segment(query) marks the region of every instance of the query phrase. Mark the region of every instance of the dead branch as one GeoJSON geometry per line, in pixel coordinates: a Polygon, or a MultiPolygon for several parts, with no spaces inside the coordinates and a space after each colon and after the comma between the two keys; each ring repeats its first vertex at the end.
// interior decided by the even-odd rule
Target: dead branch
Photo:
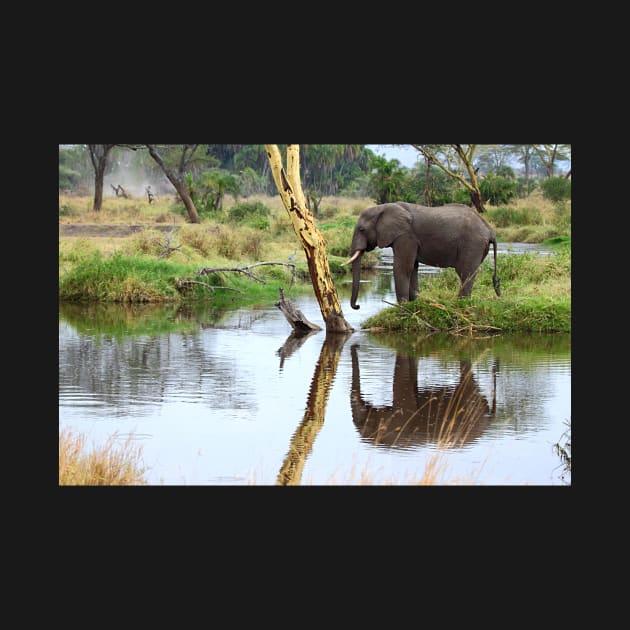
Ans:
{"type": "Polygon", "coordinates": [[[179,279],[175,282],[178,289],[184,286],[189,285],[200,285],[204,287],[213,291],[213,293],[215,289],[220,289],[231,290],[243,294],[244,292],[238,289],[226,286],[214,285],[210,285],[206,283],[199,281],[188,279],[179,279]]]}
{"type": "Polygon", "coordinates": [[[110,185],[113,189],[114,190],[117,197],[121,196],[128,199],[130,198],[130,196],[124,189],[120,184],[116,187],[110,184],[110,185]]]}
{"type": "Polygon", "coordinates": [[[203,268],[196,272],[199,275],[208,275],[215,272],[223,272],[228,271],[244,273],[253,279],[263,284],[267,282],[257,276],[248,270],[258,266],[269,265],[281,265],[291,267],[293,276],[295,275],[295,264],[291,263],[277,262],[268,261],[266,262],[260,262],[242,267],[233,267],[211,268],[209,267],[203,268]]]}
{"type": "Polygon", "coordinates": [[[176,246],[170,245],[173,237],[173,233],[171,231],[165,238],[165,242],[163,243],[158,241],[158,244],[162,247],[162,251],[157,258],[162,258],[170,256],[171,253],[175,251],[181,250],[182,244],[176,246]]]}

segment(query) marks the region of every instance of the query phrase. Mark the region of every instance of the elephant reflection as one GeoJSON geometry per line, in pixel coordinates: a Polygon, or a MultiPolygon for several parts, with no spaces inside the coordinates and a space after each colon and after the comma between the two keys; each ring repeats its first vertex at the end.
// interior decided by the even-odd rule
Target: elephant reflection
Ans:
{"type": "Polygon", "coordinates": [[[361,393],[358,344],[351,345],[352,373],[351,406],[354,423],[363,439],[377,445],[406,448],[432,442],[442,446],[462,446],[477,439],[493,420],[496,408],[496,365],[493,366],[493,398],[491,407],[481,392],[473,374],[471,360],[461,360],[458,384],[439,385],[418,389],[418,358],[397,353],[393,379],[393,404],[388,406],[375,406],[364,400],[361,393]]]}

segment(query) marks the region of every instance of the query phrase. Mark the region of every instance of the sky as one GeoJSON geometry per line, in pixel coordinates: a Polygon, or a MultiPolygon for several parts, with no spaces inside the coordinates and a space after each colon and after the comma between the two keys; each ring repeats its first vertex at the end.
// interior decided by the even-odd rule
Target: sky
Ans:
{"type": "Polygon", "coordinates": [[[365,145],[376,154],[384,157],[389,160],[396,159],[404,166],[410,168],[414,167],[417,160],[421,155],[419,151],[409,145],[394,146],[390,145],[369,144],[365,145]]]}

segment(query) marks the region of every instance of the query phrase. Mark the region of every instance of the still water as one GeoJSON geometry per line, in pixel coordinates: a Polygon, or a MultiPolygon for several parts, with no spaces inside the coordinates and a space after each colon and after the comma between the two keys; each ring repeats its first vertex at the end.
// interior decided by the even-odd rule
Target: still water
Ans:
{"type": "MultiPolygon", "coordinates": [[[[59,426],[86,434],[88,446],[103,445],[112,434],[122,442],[130,437],[141,446],[145,478],[152,485],[306,485],[411,484],[423,479],[441,485],[570,485],[571,477],[556,448],[570,441],[571,335],[499,335],[481,339],[448,336],[382,335],[359,330],[363,320],[395,301],[390,260],[384,255],[382,268],[363,284],[358,312],[349,307],[349,283],[337,284],[345,318],[357,330],[351,335],[327,335],[324,331],[295,339],[284,316],[273,304],[218,313],[206,304],[187,307],[59,304],[59,426]]],[[[295,297],[287,287],[286,294],[311,322],[322,324],[319,306],[312,296],[295,297]]]]}

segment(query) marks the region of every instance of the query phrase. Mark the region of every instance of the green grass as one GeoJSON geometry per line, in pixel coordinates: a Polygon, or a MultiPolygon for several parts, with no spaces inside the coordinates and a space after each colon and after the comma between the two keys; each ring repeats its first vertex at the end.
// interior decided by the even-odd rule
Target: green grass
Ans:
{"type": "Polygon", "coordinates": [[[291,287],[292,293],[312,290],[312,284],[301,279],[305,272],[293,274],[290,267],[269,265],[256,267],[249,270],[259,281],[241,272],[228,270],[201,275],[197,273],[203,266],[159,260],[139,255],[126,256],[117,252],[109,257],[103,257],[98,251],[82,259],[61,277],[59,283],[59,301],[78,302],[152,303],[182,302],[193,300],[212,300],[217,307],[230,304],[237,296],[241,304],[266,302],[279,297],[279,287],[291,287]]]}
{"type": "Polygon", "coordinates": [[[457,299],[459,279],[453,269],[446,269],[439,275],[422,280],[418,300],[387,308],[362,323],[362,328],[389,331],[413,331],[426,333],[443,332],[466,335],[502,332],[571,332],[571,251],[562,247],[556,255],[524,254],[503,256],[499,258],[498,273],[501,283],[502,297],[496,297],[492,287],[492,267],[488,258],[484,263],[469,298],[457,299]]]}

